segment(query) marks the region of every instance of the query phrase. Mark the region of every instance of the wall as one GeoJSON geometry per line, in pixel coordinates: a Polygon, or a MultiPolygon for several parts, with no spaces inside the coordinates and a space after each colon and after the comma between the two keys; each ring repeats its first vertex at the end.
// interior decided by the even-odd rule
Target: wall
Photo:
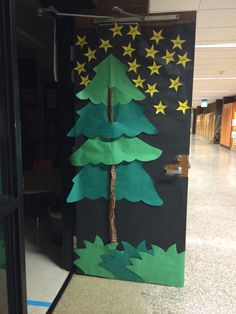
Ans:
{"type": "Polygon", "coordinates": [[[234,119],[236,115],[236,103],[234,100],[233,102],[227,103],[223,105],[222,117],[221,128],[221,135],[220,144],[225,147],[230,148],[236,149],[236,143],[235,139],[232,139],[231,134],[232,131],[236,129],[236,128],[232,126],[232,119],[234,119]]]}

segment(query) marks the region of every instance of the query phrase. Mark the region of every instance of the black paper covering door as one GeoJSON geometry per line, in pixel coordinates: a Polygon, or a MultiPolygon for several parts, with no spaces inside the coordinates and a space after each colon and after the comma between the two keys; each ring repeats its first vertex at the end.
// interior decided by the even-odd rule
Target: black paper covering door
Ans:
{"type": "Polygon", "coordinates": [[[78,103],[75,124],[67,134],[76,138],[77,148],[70,157],[70,162],[76,167],[76,172],[67,201],[77,203],[76,216],[78,247],[75,251],[75,263],[78,273],[116,279],[154,283],[181,287],[184,283],[184,269],[187,193],[187,174],[189,147],[192,89],[195,33],[195,23],[182,23],[163,26],[148,26],[136,24],[124,25],[118,24],[79,29],[73,49],[74,62],[75,92],[78,103]],[[113,207],[116,220],[112,222],[108,218],[115,193],[115,203],[113,207]],[[115,236],[111,237],[111,226],[115,227],[115,236]],[[112,178],[113,182],[113,192],[111,182],[112,178]]]}

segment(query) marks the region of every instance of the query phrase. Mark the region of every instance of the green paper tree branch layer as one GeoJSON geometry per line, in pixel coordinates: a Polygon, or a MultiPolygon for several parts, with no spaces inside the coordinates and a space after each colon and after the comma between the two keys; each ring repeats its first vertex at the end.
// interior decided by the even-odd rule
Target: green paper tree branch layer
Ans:
{"type": "Polygon", "coordinates": [[[124,161],[129,162],[136,160],[144,162],[152,160],[159,158],[162,152],[160,149],[152,147],[141,140],[137,138],[131,138],[123,136],[119,138],[114,140],[108,140],[100,138],[89,139],[77,150],[69,157],[70,161],[72,165],[77,166],[84,166],[90,163],[95,165],[101,163],[108,165],[118,164],[124,161]]]}
{"type": "Polygon", "coordinates": [[[96,105],[89,103],[83,108],[77,111],[77,114],[80,116],[75,125],[70,131],[67,135],[71,137],[76,137],[80,135],[84,135],[89,138],[94,138],[100,136],[106,138],[117,138],[123,135],[130,137],[134,137],[142,133],[153,135],[158,133],[157,129],[151,124],[144,114],[145,108],[139,105],[134,102],[130,102],[129,104],[125,105],[118,105],[113,108],[113,114],[116,120],[112,123],[109,123],[108,118],[107,110],[107,106],[102,105],[104,104],[96,105]]]}
{"type": "Polygon", "coordinates": [[[86,247],[82,249],[76,249],[75,253],[80,257],[74,262],[85,274],[132,281],[154,283],[178,287],[183,287],[184,279],[184,262],[185,252],[178,253],[176,246],[176,244],[171,245],[166,251],[156,245],[151,245],[152,249],[148,250],[144,241],[139,244],[136,248],[127,242],[122,242],[124,250],[117,250],[118,243],[104,245],[99,236],[96,236],[94,243],[88,241],[84,241],[86,247]]]}
{"type": "MultiPolygon", "coordinates": [[[[131,202],[137,202],[142,201],[147,204],[154,206],[160,206],[164,203],[154,188],[154,184],[152,179],[143,168],[140,162],[135,161],[127,164],[121,164],[116,167],[116,199],[118,200],[125,199],[131,202]]],[[[87,165],[73,178],[74,185],[67,199],[67,202],[75,202],[85,198],[93,200],[101,198],[109,199],[109,170],[108,166],[102,165],[95,166],[87,165]]]]}
{"type": "Polygon", "coordinates": [[[141,100],[145,99],[145,95],[138,89],[134,85],[130,80],[126,74],[128,67],[121,62],[111,54],[109,56],[97,65],[94,69],[96,73],[94,78],[88,86],[75,95],[80,99],[88,99],[94,104],[101,104],[108,105],[108,98],[106,92],[108,88],[112,88],[112,105],[114,106],[118,104],[128,104],[132,100],[141,100]]]}

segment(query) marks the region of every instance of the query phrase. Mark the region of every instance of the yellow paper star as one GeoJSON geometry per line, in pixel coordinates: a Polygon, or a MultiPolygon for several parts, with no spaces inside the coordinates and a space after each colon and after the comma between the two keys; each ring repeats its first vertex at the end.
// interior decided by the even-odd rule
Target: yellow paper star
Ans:
{"type": "Polygon", "coordinates": [[[117,25],[119,24],[115,23],[114,27],[110,29],[113,33],[113,37],[115,37],[117,35],[122,36],[121,30],[123,27],[124,26],[119,26],[117,25]]]}
{"type": "Polygon", "coordinates": [[[170,79],[171,83],[172,84],[168,87],[170,88],[174,88],[177,92],[178,90],[178,88],[182,85],[184,85],[180,82],[179,81],[179,76],[174,80],[175,79],[170,79]]]}
{"type": "Polygon", "coordinates": [[[146,58],[149,57],[150,57],[154,59],[155,59],[155,55],[158,51],[154,49],[154,45],[152,45],[151,48],[145,48],[146,52],[147,50],[146,58]]]}
{"type": "Polygon", "coordinates": [[[189,109],[191,108],[186,104],[188,104],[188,100],[187,100],[184,102],[178,101],[179,105],[179,107],[175,110],[180,111],[182,111],[183,114],[185,114],[185,112],[188,108],[189,109]]]}
{"type": "Polygon", "coordinates": [[[84,77],[82,75],[81,77],[81,81],[80,85],[84,85],[87,86],[91,81],[89,79],[88,75],[84,77]]]}
{"type": "Polygon", "coordinates": [[[112,48],[112,46],[109,41],[110,40],[106,40],[100,39],[101,43],[101,45],[99,47],[104,49],[107,54],[108,49],[111,48],[112,48]]]}
{"type": "Polygon", "coordinates": [[[153,106],[156,110],[155,114],[161,113],[165,115],[165,111],[164,111],[167,106],[163,105],[161,100],[158,105],[153,105],[153,106]]]}
{"type": "Polygon", "coordinates": [[[176,52],[170,53],[167,49],[166,51],[166,55],[161,58],[164,59],[166,62],[167,65],[170,61],[174,61],[174,57],[173,57],[175,53],[176,52]]]}
{"type": "Polygon", "coordinates": [[[176,39],[170,41],[174,44],[173,45],[172,49],[173,49],[177,48],[182,49],[182,44],[187,40],[181,40],[179,34],[176,39]]]}
{"type": "Polygon", "coordinates": [[[157,83],[156,83],[152,85],[150,84],[146,84],[148,85],[148,89],[144,92],[146,93],[150,93],[150,96],[153,97],[154,93],[156,93],[160,91],[156,89],[156,87],[157,83]]]}
{"type": "Polygon", "coordinates": [[[84,54],[84,55],[88,57],[88,58],[89,63],[92,59],[96,59],[95,54],[96,50],[91,50],[88,46],[88,52],[84,54]]]}
{"type": "Polygon", "coordinates": [[[75,45],[79,45],[82,49],[83,47],[83,46],[88,44],[88,42],[86,40],[86,35],[85,35],[82,37],[81,37],[77,35],[77,41],[75,45]]]}
{"type": "Polygon", "coordinates": [[[145,80],[146,79],[142,79],[139,74],[137,78],[138,79],[133,79],[133,83],[134,82],[136,87],[140,87],[143,88],[143,83],[145,80]]]}
{"type": "Polygon", "coordinates": [[[140,65],[136,63],[136,59],[135,58],[133,62],[128,62],[129,66],[129,68],[128,72],[133,71],[136,73],[137,73],[137,68],[141,66],[140,65]]]}
{"type": "Polygon", "coordinates": [[[128,55],[131,57],[132,57],[133,50],[134,52],[135,50],[135,49],[131,47],[131,43],[129,43],[128,46],[122,46],[122,47],[124,50],[123,56],[128,55]]]}
{"type": "Polygon", "coordinates": [[[134,26],[130,25],[129,28],[130,26],[130,30],[127,34],[127,35],[131,35],[133,40],[135,40],[135,38],[137,35],[141,35],[141,34],[138,30],[139,25],[134,26]]]}
{"type": "Polygon", "coordinates": [[[148,67],[151,71],[151,74],[149,75],[155,74],[153,73],[159,74],[159,70],[161,67],[161,65],[158,65],[154,62],[156,61],[154,61],[152,66],[148,66],[148,67]]]}
{"type": "Polygon", "coordinates": [[[157,32],[153,30],[153,36],[149,39],[155,41],[158,46],[159,41],[165,38],[162,36],[162,30],[163,32],[162,28],[159,32],[157,32]]]}
{"type": "Polygon", "coordinates": [[[79,73],[77,74],[81,74],[82,72],[86,72],[85,68],[83,67],[85,67],[85,63],[82,63],[76,62],[77,64],[77,66],[73,69],[79,73]]]}
{"type": "Polygon", "coordinates": [[[185,54],[181,56],[182,55],[178,55],[179,59],[180,60],[176,63],[178,64],[182,64],[184,68],[186,65],[186,63],[191,61],[192,60],[187,57],[187,53],[185,53],[185,54]]]}

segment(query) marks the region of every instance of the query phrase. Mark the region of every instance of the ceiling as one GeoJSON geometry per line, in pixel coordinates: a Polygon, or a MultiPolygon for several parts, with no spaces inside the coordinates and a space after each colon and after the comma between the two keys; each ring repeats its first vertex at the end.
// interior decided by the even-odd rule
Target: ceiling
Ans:
{"type": "Polygon", "coordinates": [[[209,103],[213,102],[226,96],[231,96],[236,95],[236,0],[180,0],[176,1],[170,0],[150,0],[150,13],[186,11],[197,11],[196,40],[196,45],[211,44],[216,44],[235,43],[235,48],[199,48],[195,47],[195,56],[193,94],[193,107],[200,105],[202,99],[208,99],[209,103]]]}

